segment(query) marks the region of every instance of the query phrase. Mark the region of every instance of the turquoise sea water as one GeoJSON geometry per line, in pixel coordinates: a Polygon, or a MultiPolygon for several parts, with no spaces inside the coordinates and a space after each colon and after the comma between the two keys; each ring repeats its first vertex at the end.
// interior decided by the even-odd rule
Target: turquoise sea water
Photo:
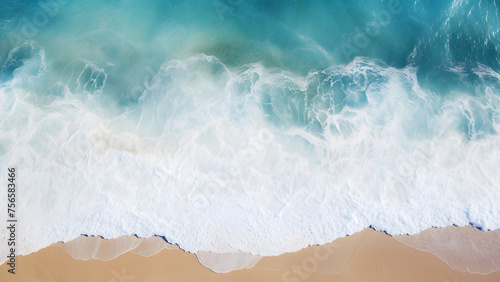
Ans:
{"type": "Polygon", "coordinates": [[[70,239],[82,233],[112,237],[126,234],[161,235],[189,250],[233,251],[239,250],[266,255],[292,251],[311,243],[323,243],[370,226],[394,233],[413,233],[430,226],[471,224],[491,229],[500,227],[500,139],[497,132],[500,128],[500,29],[498,1],[334,1],[247,1],[239,0],[191,1],[68,1],[1,1],[0,8],[0,164],[4,167],[15,165],[20,171],[22,210],[33,231],[25,235],[24,252],[30,252],[56,241],[70,239]]]}
{"type": "Polygon", "coordinates": [[[349,63],[358,56],[381,60],[389,66],[400,68],[408,66],[418,67],[419,81],[431,89],[437,87],[441,95],[458,88],[482,87],[472,69],[482,65],[499,70],[499,45],[497,3],[493,1],[418,1],[412,2],[391,0],[379,1],[247,1],[241,0],[219,1],[62,1],[3,1],[1,59],[6,63],[2,70],[2,81],[10,80],[18,66],[35,55],[21,47],[17,52],[10,52],[30,39],[45,50],[47,58],[51,63],[50,79],[40,86],[41,93],[67,73],[66,67],[76,60],[86,60],[101,68],[114,66],[109,72],[108,95],[123,103],[133,103],[141,93],[130,90],[158,71],[159,66],[166,60],[183,59],[200,54],[215,56],[228,67],[237,67],[252,63],[260,63],[266,67],[274,67],[301,74],[349,63]],[[10,65],[9,54],[16,63],[10,65]],[[460,73],[468,77],[464,80],[460,78],[460,73]],[[456,68],[463,70],[457,74],[456,68]]]}

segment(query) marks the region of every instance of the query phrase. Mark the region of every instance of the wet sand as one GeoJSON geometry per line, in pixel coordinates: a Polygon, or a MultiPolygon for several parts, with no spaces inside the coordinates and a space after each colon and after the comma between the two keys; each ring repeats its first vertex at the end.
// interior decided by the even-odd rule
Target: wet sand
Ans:
{"type": "Polygon", "coordinates": [[[428,252],[415,249],[382,232],[367,229],[353,235],[338,239],[331,243],[320,246],[311,246],[297,252],[285,254],[275,257],[263,257],[253,268],[233,271],[228,273],[216,273],[200,264],[195,255],[176,248],[163,248],[157,253],[148,257],[129,251],[109,261],[103,261],[95,259],[79,260],[72,258],[58,243],[26,256],[17,256],[16,275],[7,273],[7,267],[4,263],[0,268],[0,281],[102,281],[109,282],[136,281],[288,281],[292,282],[305,281],[382,281],[386,282],[397,281],[437,281],[441,282],[484,281],[500,281],[500,270],[487,275],[477,274],[455,270],[432,254],[428,252]]]}
{"type": "Polygon", "coordinates": [[[416,249],[430,252],[440,259],[444,261],[453,268],[461,271],[474,273],[487,274],[500,270],[500,229],[485,232],[471,226],[461,227],[450,226],[443,228],[430,228],[412,236],[394,236],[395,239],[407,245],[416,249]]]}

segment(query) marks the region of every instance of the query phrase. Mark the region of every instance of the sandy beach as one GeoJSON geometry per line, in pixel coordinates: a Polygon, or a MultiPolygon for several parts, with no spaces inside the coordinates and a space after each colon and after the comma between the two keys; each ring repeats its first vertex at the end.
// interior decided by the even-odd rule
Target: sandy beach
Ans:
{"type": "MultiPolygon", "coordinates": [[[[159,242],[157,237],[152,239],[132,239],[128,236],[112,240],[106,240],[96,237],[91,240],[105,245],[104,249],[109,251],[110,246],[133,244],[135,251],[130,251],[106,261],[95,259],[79,260],[72,257],[61,247],[62,243],[58,243],[26,256],[17,256],[16,275],[9,274],[5,264],[0,267],[0,281],[111,281],[266,281],[395,281],[437,281],[441,282],[484,281],[500,281],[500,271],[495,271],[485,275],[456,270],[429,252],[417,250],[382,232],[366,229],[360,232],[321,246],[311,246],[294,253],[289,253],[274,257],[263,257],[250,269],[237,270],[227,273],[216,273],[200,264],[195,254],[189,253],[173,246],[159,242]],[[154,255],[151,246],[162,249],[154,255]],[[139,255],[142,252],[151,256],[139,255]],[[112,242],[120,239],[119,244],[112,242]],[[138,240],[140,243],[129,243],[138,240]]],[[[470,233],[472,227],[453,227],[446,229],[434,229],[430,232],[449,232],[454,229],[457,233],[470,233]]],[[[479,239],[483,231],[472,231],[479,239]]],[[[498,235],[496,231],[487,236],[498,235]]]]}

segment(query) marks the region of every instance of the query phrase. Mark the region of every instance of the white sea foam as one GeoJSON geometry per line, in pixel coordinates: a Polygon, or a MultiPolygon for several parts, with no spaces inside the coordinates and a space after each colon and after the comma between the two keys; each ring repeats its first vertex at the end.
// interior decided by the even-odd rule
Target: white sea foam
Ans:
{"type": "MultiPolygon", "coordinates": [[[[18,254],[27,254],[58,241],[68,241],[82,234],[101,235],[107,239],[135,233],[142,238],[160,234],[190,252],[207,251],[225,253],[241,251],[260,256],[274,255],[298,250],[310,244],[322,244],[361,230],[369,225],[392,234],[416,233],[430,226],[465,225],[471,222],[486,229],[500,228],[500,137],[499,97],[494,89],[487,88],[483,96],[454,93],[441,97],[420,88],[413,68],[396,69],[361,57],[349,65],[300,76],[256,64],[230,70],[214,57],[200,55],[186,61],[166,61],[140,99],[139,107],[116,116],[108,116],[101,96],[106,94],[106,86],[99,92],[76,92],[74,85],[62,85],[62,94],[50,97],[25,84],[35,83],[40,74],[19,67],[13,78],[0,86],[0,160],[2,169],[15,164],[17,168],[18,254]]],[[[3,243],[0,247],[0,256],[6,258],[7,246],[3,243]]],[[[6,189],[1,189],[0,198],[6,199],[6,189]]],[[[5,222],[6,213],[0,213],[0,220],[5,222]]],[[[0,235],[5,238],[7,230],[2,228],[0,235]]]]}

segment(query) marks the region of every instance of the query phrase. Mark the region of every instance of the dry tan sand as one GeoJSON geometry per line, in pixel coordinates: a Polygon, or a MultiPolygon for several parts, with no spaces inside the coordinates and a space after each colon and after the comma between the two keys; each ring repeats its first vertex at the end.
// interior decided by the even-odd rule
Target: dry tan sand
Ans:
{"type": "Polygon", "coordinates": [[[146,257],[129,252],[109,261],[103,261],[92,259],[86,261],[74,259],[59,246],[53,245],[29,255],[17,257],[16,275],[9,274],[5,264],[0,267],[0,281],[70,281],[74,282],[89,281],[121,282],[126,281],[294,281],[382,281],[386,282],[397,281],[437,281],[441,282],[486,281],[500,281],[500,271],[485,275],[463,272],[453,269],[430,253],[414,249],[381,232],[367,229],[354,235],[339,239],[332,243],[321,246],[312,246],[297,252],[274,257],[263,257],[253,268],[234,271],[227,273],[215,273],[200,264],[195,255],[178,249],[164,249],[152,256],[146,257]]]}

